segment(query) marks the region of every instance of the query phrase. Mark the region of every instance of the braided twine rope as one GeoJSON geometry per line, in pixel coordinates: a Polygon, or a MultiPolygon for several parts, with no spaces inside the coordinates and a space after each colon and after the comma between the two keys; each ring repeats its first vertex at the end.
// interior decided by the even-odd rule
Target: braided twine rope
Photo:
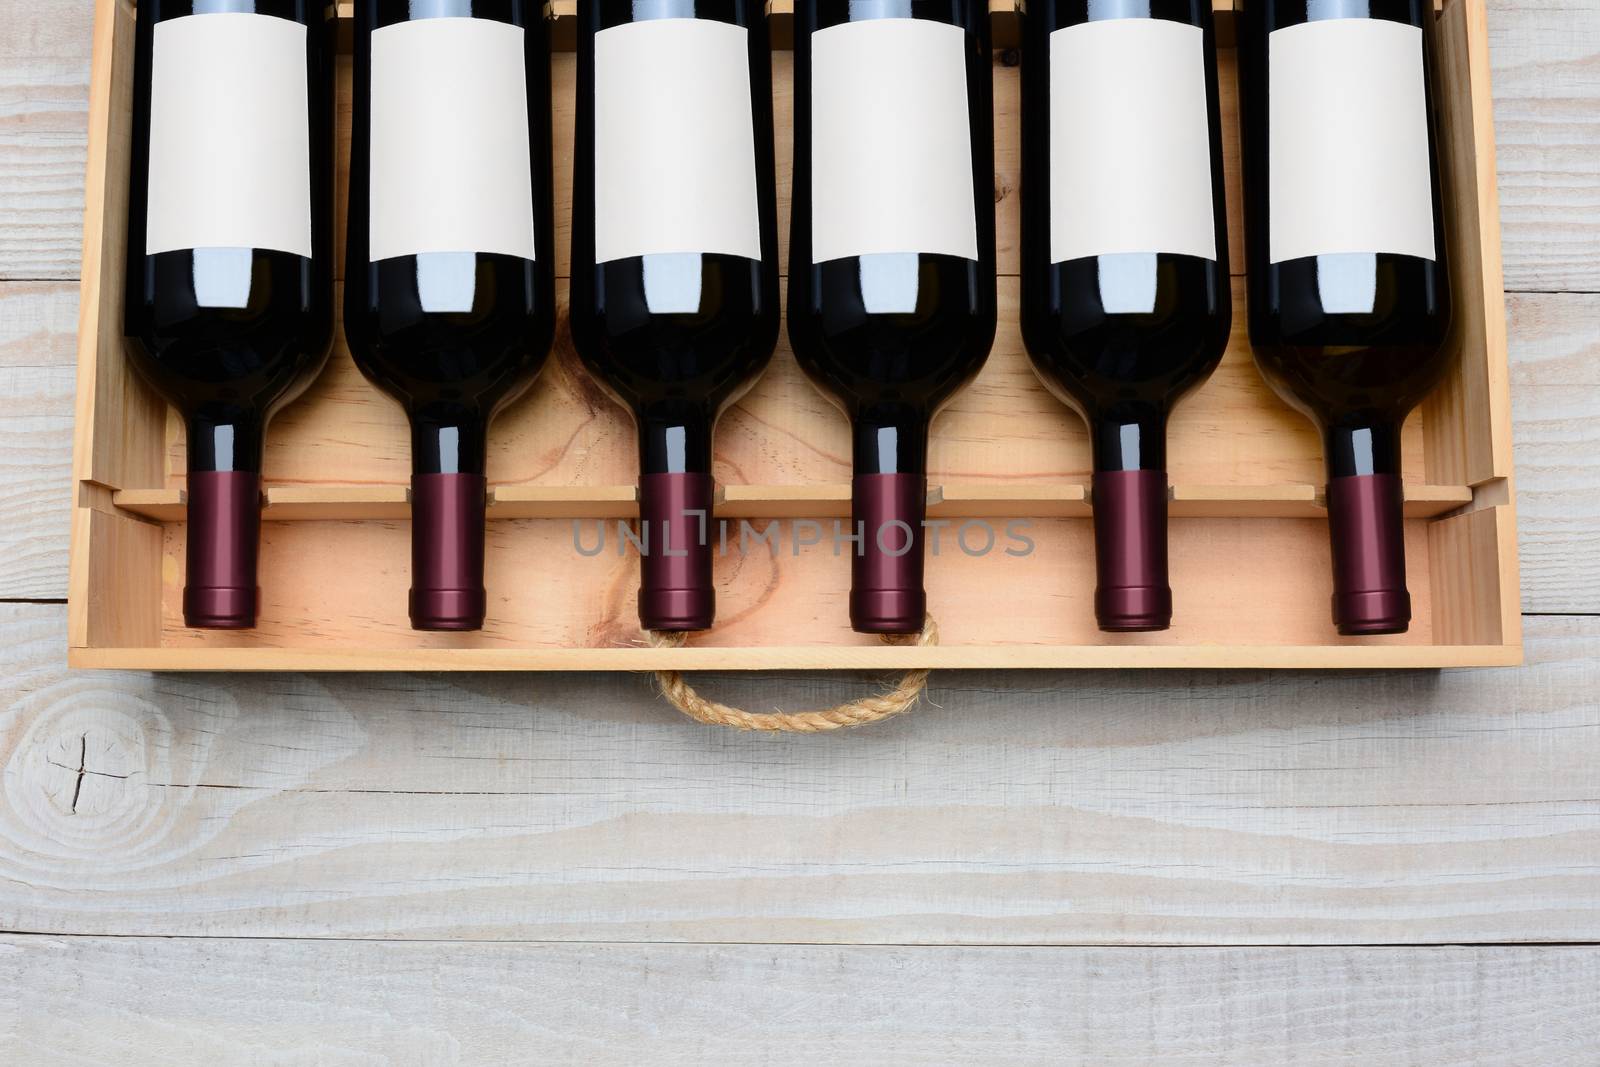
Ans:
{"type": "MultiPolygon", "coordinates": [[[[906,712],[914,706],[925,691],[929,669],[915,669],[904,672],[892,688],[828,708],[793,712],[778,711],[755,713],[717,702],[701,695],[678,670],[657,670],[656,681],[663,697],[686,716],[704,724],[743,730],[800,733],[816,733],[871,724],[906,712]]],[[[931,646],[938,645],[938,627],[930,614],[919,634],[882,636],[885,644],[931,646]]],[[[687,634],[653,631],[648,634],[652,648],[683,647],[687,634]]]]}

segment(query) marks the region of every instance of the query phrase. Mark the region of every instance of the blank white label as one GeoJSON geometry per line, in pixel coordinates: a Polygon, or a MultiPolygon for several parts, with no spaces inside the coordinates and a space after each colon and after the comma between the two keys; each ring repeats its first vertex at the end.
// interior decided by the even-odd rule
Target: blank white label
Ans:
{"type": "Polygon", "coordinates": [[[1050,39],[1051,263],[1122,253],[1170,253],[1217,259],[1203,32],[1200,28],[1163,19],[1134,18],[1084,23],[1054,31],[1050,39]]]}
{"type": "Polygon", "coordinates": [[[370,233],[371,261],[430,253],[488,253],[536,259],[535,228],[523,28],[493,20],[460,17],[424,19],[385,26],[372,34],[370,233]]]}
{"type": "Polygon", "coordinates": [[[595,34],[595,256],[598,263],[652,254],[713,253],[761,259],[761,250],[747,28],[717,21],[696,19],[655,19],[611,27],[595,34]]]}
{"type": "Polygon", "coordinates": [[[1269,36],[1270,168],[1270,261],[1275,264],[1310,256],[1349,253],[1391,253],[1435,260],[1432,187],[1429,159],[1422,30],[1384,19],[1315,20],[1275,31],[1269,36]]]}
{"type": "Polygon", "coordinates": [[[154,27],[146,255],[197,248],[255,248],[312,256],[312,228],[306,26],[278,17],[238,12],[187,16],[157,23],[154,27]]]}
{"type": "Polygon", "coordinates": [[[965,55],[966,35],[960,27],[928,20],[895,18],[845,23],[822,29],[812,35],[812,175],[813,263],[879,253],[926,253],[978,259],[965,55]]]}

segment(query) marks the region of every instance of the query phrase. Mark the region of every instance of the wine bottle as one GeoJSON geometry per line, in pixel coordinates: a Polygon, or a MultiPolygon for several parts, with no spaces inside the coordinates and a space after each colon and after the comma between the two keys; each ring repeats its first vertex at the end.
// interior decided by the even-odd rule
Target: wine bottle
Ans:
{"type": "Polygon", "coordinates": [[[366,376],[401,403],[412,427],[412,580],[408,610],[415,629],[453,631],[481,629],[487,612],[484,567],[487,426],[496,413],[527,389],[548,355],[555,326],[549,48],[542,9],[520,0],[437,0],[423,5],[357,0],[345,325],[353,357],[366,376]]]}
{"type": "Polygon", "coordinates": [[[183,615],[187,626],[212,629],[248,629],[256,623],[262,458],[266,426],[274,414],[309,384],[326,360],[332,342],[332,29],[322,0],[141,0],[136,12],[132,151],[126,244],[124,331],[131,362],[181,414],[186,424],[188,521],[183,615]]]}
{"type": "Polygon", "coordinates": [[[648,630],[686,631],[710,628],[714,614],[712,579],[712,433],[718,415],[754,382],[770,360],[779,327],[769,43],[763,0],[597,0],[579,7],[571,319],[575,348],[590,371],[634,415],[638,428],[642,557],[640,623],[648,630]]]}
{"type": "Polygon", "coordinates": [[[920,632],[926,615],[923,536],[929,425],[939,408],[978,373],[991,347],[996,327],[989,5],[980,0],[819,0],[795,7],[794,174],[788,310],[789,337],[802,368],[845,410],[853,425],[853,521],[858,541],[852,563],[851,623],[860,633],[920,632]]]}
{"type": "Polygon", "coordinates": [[[1324,437],[1334,584],[1333,619],[1341,635],[1403,633],[1411,619],[1404,555],[1400,428],[1408,412],[1440,381],[1451,364],[1451,301],[1431,90],[1433,9],[1429,0],[1245,0],[1239,15],[1246,188],[1250,338],[1258,365],[1277,393],[1316,422],[1324,437]]]}
{"type": "Polygon", "coordinates": [[[1022,118],[1022,334],[1040,379],[1088,421],[1093,455],[1092,495],[1098,578],[1094,607],[1101,630],[1117,632],[1166,629],[1173,613],[1167,562],[1166,422],[1174,405],[1212,373],[1228,343],[1231,309],[1212,0],[1031,0],[1024,20],[1022,118]]]}

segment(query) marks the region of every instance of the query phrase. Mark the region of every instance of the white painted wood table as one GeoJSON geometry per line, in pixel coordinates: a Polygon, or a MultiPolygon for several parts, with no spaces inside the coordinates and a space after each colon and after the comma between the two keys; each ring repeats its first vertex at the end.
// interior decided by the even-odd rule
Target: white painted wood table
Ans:
{"type": "MultiPolygon", "coordinates": [[[[812,738],[731,735],[681,721],[636,676],[168,676],[68,673],[64,665],[68,480],[90,14],[89,0],[0,0],[0,930],[0,1063],[281,1063],[1093,1061],[1600,1063],[1600,157],[1600,0],[1491,0],[1491,23],[1512,354],[1528,666],[1491,672],[935,675],[931,707],[867,732],[812,738]]],[[[862,678],[714,678],[716,689],[762,706],[835,700],[860,688],[862,678]]]]}

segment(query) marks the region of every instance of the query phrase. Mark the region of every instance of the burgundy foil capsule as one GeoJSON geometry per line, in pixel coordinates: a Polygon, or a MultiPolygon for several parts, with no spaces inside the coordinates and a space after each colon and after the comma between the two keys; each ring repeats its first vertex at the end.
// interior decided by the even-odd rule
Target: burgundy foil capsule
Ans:
{"type": "Polygon", "coordinates": [[[1172,615],[1172,597],[1168,576],[1167,521],[1168,484],[1164,470],[1097,471],[1093,476],[1092,499],[1097,561],[1096,615],[1100,629],[1110,632],[1142,632],[1168,629],[1172,615]]]}
{"type": "Polygon", "coordinates": [[[712,538],[715,483],[709,474],[686,473],[642,474],[639,491],[641,539],[645,546],[641,561],[641,584],[638,599],[641,627],[655,631],[693,631],[710,629],[715,615],[715,596],[712,579],[712,538]]]}
{"type": "Polygon", "coordinates": [[[853,526],[861,537],[853,561],[849,614],[854,631],[875,634],[909,634],[922,632],[926,616],[926,595],[924,587],[924,520],[926,505],[926,481],[920,474],[858,474],[853,481],[853,526]]]}
{"type": "Polygon", "coordinates": [[[1395,474],[1345,476],[1330,480],[1326,491],[1334,578],[1333,619],[1341,636],[1368,636],[1406,632],[1411,616],[1410,598],[1406,585],[1402,479],[1395,474]]]}
{"type": "Polygon", "coordinates": [[[408,601],[412,628],[425,631],[468,631],[482,629],[486,613],[486,592],[484,584],[486,477],[475,474],[414,474],[411,487],[412,537],[412,584],[408,601]]]}
{"type": "Polygon", "coordinates": [[[201,629],[250,629],[256,625],[258,599],[257,572],[260,533],[261,479],[258,473],[237,471],[189,472],[187,488],[188,512],[186,575],[183,603],[185,625],[201,629]]]}

